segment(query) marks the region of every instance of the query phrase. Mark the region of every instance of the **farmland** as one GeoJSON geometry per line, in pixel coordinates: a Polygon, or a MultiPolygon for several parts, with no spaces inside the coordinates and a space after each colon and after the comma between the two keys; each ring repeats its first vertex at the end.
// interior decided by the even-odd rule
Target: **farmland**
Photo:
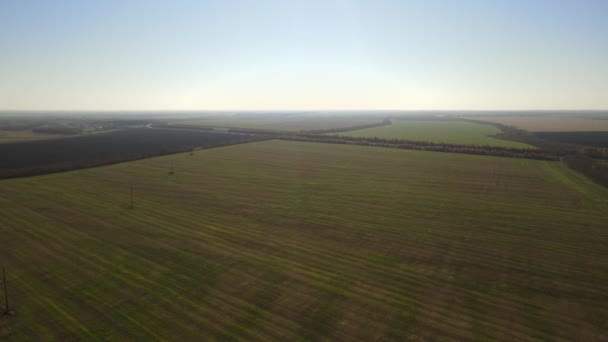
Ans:
{"type": "Polygon", "coordinates": [[[585,117],[566,117],[542,115],[536,116],[523,116],[519,115],[501,116],[483,116],[469,117],[472,119],[498,123],[513,126],[533,132],[559,132],[582,131],[608,131],[608,116],[605,115],[597,118],[585,117]]]}
{"type": "Polygon", "coordinates": [[[162,129],[154,129],[140,128],[130,129],[72,137],[61,139],[0,144],[0,153],[2,160],[0,167],[0,178],[5,177],[39,174],[101,165],[154,156],[191,150],[194,148],[220,146],[260,139],[248,135],[230,134],[225,133],[162,129]]]}
{"type": "Polygon", "coordinates": [[[300,131],[330,129],[335,128],[349,127],[374,123],[382,121],[383,116],[353,116],[349,115],[335,116],[285,116],[274,117],[262,116],[249,118],[240,116],[225,116],[182,120],[171,122],[177,125],[184,125],[208,127],[241,128],[282,131],[300,131]]]}
{"type": "Polygon", "coordinates": [[[505,147],[530,148],[531,146],[522,143],[498,139],[491,136],[501,132],[494,126],[454,120],[427,120],[423,121],[411,120],[393,120],[391,125],[337,133],[339,135],[359,137],[371,137],[399,139],[418,141],[426,141],[440,143],[459,144],[482,145],[505,147]]]}
{"type": "Polygon", "coordinates": [[[608,191],[556,162],[400,150],[369,147],[278,141],[264,141],[44,176],[0,181],[0,232],[2,240],[0,259],[8,271],[9,291],[15,315],[0,317],[0,338],[11,340],[93,340],[97,339],[132,340],[407,340],[600,340],[608,328],[608,210],[608,191]],[[129,209],[129,185],[134,187],[134,209],[129,209]],[[169,161],[175,161],[175,175],[166,173],[169,161]]]}

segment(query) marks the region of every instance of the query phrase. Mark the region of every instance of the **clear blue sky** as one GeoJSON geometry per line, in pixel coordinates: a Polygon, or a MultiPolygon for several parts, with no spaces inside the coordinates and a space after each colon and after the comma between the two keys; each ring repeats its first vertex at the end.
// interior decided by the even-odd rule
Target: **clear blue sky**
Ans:
{"type": "Polygon", "coordinates": [[[309,0],[243,1],[63,0],[0,0],[0,109],[89,109],[93,110],[240,109],[608,109],[608,1],[569,0],[387,1],[319,1],[309,0]]]}

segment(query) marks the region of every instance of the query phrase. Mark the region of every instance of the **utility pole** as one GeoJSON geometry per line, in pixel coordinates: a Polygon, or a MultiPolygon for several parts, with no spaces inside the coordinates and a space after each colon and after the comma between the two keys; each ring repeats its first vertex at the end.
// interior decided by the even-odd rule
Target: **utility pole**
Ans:
{"type": "Polygon", "coordinates": [[[3,276],[4,289],[5,299],[5,305],[6,305],[4,314],[7,315],[8,315],[10,310],[9,307],[8,294],[7,289],[7,285],[5,272],[5,268],[3,266],[2,270],[3,276]]]}

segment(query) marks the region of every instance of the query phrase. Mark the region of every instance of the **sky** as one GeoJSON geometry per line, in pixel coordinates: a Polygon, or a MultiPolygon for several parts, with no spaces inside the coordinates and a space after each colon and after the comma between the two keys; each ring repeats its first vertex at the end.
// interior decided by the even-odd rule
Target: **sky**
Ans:
{"type": "Polygon", "coordinates": [[[608,109],[608,0],[477,0],[414,1],[282,0],[233,1],[127,0],[0,0],[0,110],[362,110],[385,109],[416,110],[510,110],[550,109],[608,109]]]}

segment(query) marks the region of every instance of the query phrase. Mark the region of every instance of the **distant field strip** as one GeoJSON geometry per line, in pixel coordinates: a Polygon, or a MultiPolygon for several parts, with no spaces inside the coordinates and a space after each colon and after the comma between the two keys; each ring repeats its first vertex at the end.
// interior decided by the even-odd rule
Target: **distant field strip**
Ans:
{"type": "Polygon", "coordinates": [[[0,143],[14,142],[34,140],[47,139],[60,138],[64,136],[62,135],[54,134],[34,133],[30,130],[10,131],[12,130],[0,130],[0,143]]]}
{"type": "Polygon", "coordinates": [[[187,125],[207,127],[242,128],[266,130],[287,131],[301,131],[330,129],[355,126],[373,123],[381,122],[383,118],[379,116],[378,117],[322,116],[320,117],[304,117],[282,118],[233,118],[229,117],[223,118],[205,118],[175,121],[173,124],[180,125],[187,125]]]}
{"type": "Polygon", "coordinates": [[[279,141],[266,141],[154,158],[99,168],[35,177],[0,181],[0,262],[7,267],[11,302],[17,315],[0,317],[0,340],[273,340],[277,341],[320,340],[368,341],[377,340],[542,340],[593,341],[605,336],[608,326],[608,192],[556,162],[425,152],[355,146],[279,141]],[[134,209],[128,209],[130,183],[134,189],[134,209]],[[166,165],[175,163],[175,174],[169,176],[166,165]]]}
{"type": "Polygon", "coordinates": [[[526,148],[532,147],[526,144],[494,138],[490,136],[500,133],[499,129],[493,126],[461,121],[434,121],[394,120],[391,125],[338,133],[334,133],[338,135],[361,137],[372,137],[410,140],[415,141],[426,141],[440,143],[458,144],[481,145],[505,147],[526,148]]]}
{"type": "Polygon", "coordinates": [[[547,132],[600,131],[608,131],[608,119],[574,118],[567,117],[543,116],[523,116],[513,115],[511,116],[483,116],[469,117],[472,119],[498,123],[513,126],[534,132],[547,132]]]}

